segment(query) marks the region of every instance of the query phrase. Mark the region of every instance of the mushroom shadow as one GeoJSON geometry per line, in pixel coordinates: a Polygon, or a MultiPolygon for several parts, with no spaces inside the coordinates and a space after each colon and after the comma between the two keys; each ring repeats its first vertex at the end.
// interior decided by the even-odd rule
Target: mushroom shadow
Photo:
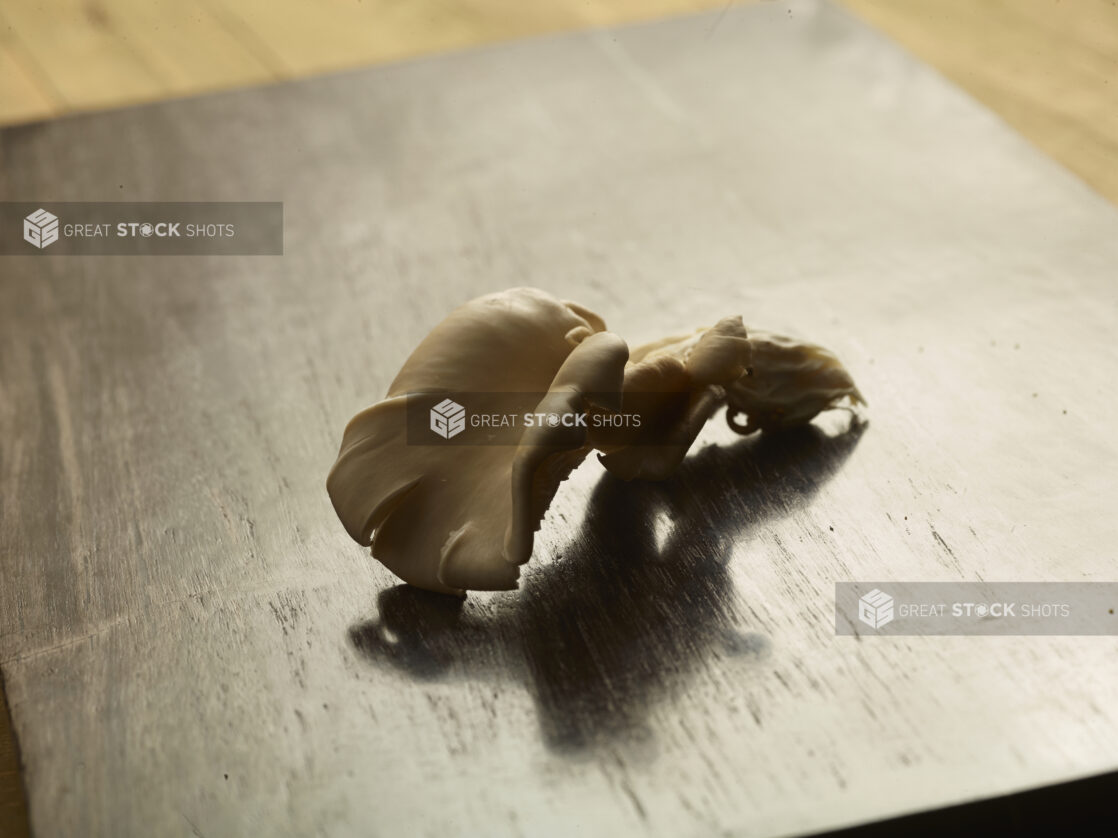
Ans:
{"type": "Polygon", "coordinates": [[[748,437],[730,446],[708,445],[686,459],[672,478],[662,482],[624,482],[606,473],[593,489],[582,526],[553,560],[524,574],[519,592],[462,600],[399,584],[378,596],[378,617],[350,627],[349,640],[367,661],[404,670],[416,679],[468,678],[523,684],[535,700],[543,741],[552,750],[573,754],[619,740],[652,744],[649,716],[655,707],[681,693],[700,668],[730,657],[745,665],[766,657],[770,644],[765,634],[751,629],[733,585],[727,562],[746,533],[803,507],[854,450],[866,426],[853,420],[846,431],[832,436],[815,425],[748,437]]]}

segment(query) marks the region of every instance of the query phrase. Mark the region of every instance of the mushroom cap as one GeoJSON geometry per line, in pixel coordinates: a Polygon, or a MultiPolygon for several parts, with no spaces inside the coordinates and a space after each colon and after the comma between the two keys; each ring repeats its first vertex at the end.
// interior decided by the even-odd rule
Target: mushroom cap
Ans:
{"type": "Polygon", "coordinates": [[[345,429],[338,458],[327,480],[327,489],[337,513],[350,535],[405,582],[445,593],[516,588],[520,565],[531,556],[532,536],[558,485],[588,452],[584,438],[566,428],[520,429],[512,444],[427,444],[408,438],[408,397],[417,394],[444,394],[463,398],[470,410],[483,413],[499,394],[501,409],[509,407],[509,394],[524,394],[523,410],[580,407],[583,392],[619,391],[628,349],[620,338],[604,332],[604,321],[593,312],[532,288],[517,288],[472,300],[448,315],[416,348],[392,383],[386,399],[356,415],[345,429]]]}
{"type": "Polygon", "coordinates": [[[774,431],[805,424],[821,412],[845,403],[852,407],[866,403],[850,374],[832,352],[821,346],[773,333],[753,329],[751,336],[754,374],[740,378],[727,387],[727,423],[737,432],[747,434],[756,430],[774,431]],[[742,425],[736,420],[739,414],[746,414],[746,424],[742,425]]]}

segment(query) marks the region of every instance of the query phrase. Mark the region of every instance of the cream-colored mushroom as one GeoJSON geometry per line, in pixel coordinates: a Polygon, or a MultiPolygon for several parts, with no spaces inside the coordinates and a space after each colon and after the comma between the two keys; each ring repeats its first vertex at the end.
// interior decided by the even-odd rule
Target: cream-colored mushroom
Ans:
{"type": "Polygon", "coordinates": [[[472,408],[485,413],[483,400],[505,394],[525,393],[524,410],[534,409],[541,393],[555,403],[581,409],[581,392],[619,392],[628,349],[619,337],[605,333],[602,318],[577,305],[562,302],[539,290],[520,288],[486,296],[462,305],[437,326],[410,356],[391,385],[385,400],[359,413],[346,427],[339,456],[327,480],[327,490],[347,531],[359,543],[372,546],[372,554],[403,580],[426,589],[458,594],[466,589],[515,589],[520,567],[530,556],[532,535],[558,484],[588,451],[576,429],[538,429],[519,445],[409,445],[407,422],[408,394],[475,393],[472,408]]]}
{"type": "Polygon", "coordinates": [[[423,588],[448,593],[516,588],[520,566],[531,557],[534,534],[560,484],[592,449],[599,449],[604,466],[622,478],[663,479],[679,464],[706,421],[725,403],[732,428],[744,433],[802,423],[845,399],[861,403],[861,397],[842,365],[827,350],[771,335],[747,334],[740,318],[727,318],[708,329],[642,346],[632,354],[595,313],[532,288],[517,288],[475,299],[451,313],[413,352],[390,387],[385,400],[359,413],[348,425],[326,488],[348,533],[403,580],[423,588]],[[537,414],[600,416],[632,410],[641,418],[639,429],[594,425],[520,425],[503,444],[427,445],[408,439],[408,397],[470,393],[472,410],[484,414],[489,400],[507,410],[509,393],[520,409],[537,414]],[[741,412],[749,417],[746,426],[732,421],[741,412]]]}
{"type": "Polygon", "coordinates": [[[631,438],[622,446],[596,445],[604,452],[600,458],[606,468],[623,479],[663,479],[669,476],[686,454],[705,422],[724,404],[729,427],[744,435],[760,430],[773,431],[808,423],[821,411],[847,403],[852,406],[866,403],[849,374],[834,355],[820,346],[757,330],[746,331],[739,318],[726,318],[711,328],[643,345],[632,351],[625,377],[625,394],[640,394],[641,403],[649,402],[648,392],[662,390],[665,394],[648,432],[631,438]],[[743,414],[748,418],[744,425],[737,420],[743,414]]]}

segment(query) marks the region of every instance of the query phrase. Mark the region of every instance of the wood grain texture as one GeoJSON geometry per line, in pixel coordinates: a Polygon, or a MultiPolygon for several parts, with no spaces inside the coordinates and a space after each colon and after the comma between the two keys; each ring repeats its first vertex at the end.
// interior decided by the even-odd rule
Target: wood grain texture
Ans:
{"type": "Polygon", "coordinates": [[[843,0],[844,4],[960,85],[1036,144],[1114,202],[1118,202],[1118,3],[1108,0],[1069,3],[1050,0],[1001,0],[978,3],[962,0],[843,0]]]}
{"type": "Polygon", "coordinates": [[[8,80],[0,74],[0,124],[158,100],[345,69],[533,35],[656,18],[722,6],[725,0],[536,0],[530,4],[512,0],[310,0],[201,0],[188,4],[164,0],[8,0],[0,10],[0,69],[11,69],[8,80]],[[4,39],[17,44],[15,56],[5,54],[4,39]]]}
{"type": "Polygon", "coordinates": [[[20,59],[18,47],[0,35],[0,125],[18,122],[28,122],[53,116],[56,109],[49,96],[20,59]]]}
{"type": "Polygon", "coordinates": [[[31,57],[33,68],[49,79],[49,91],[61,104],[64,110],[106,107],[119,103],[149,100],[158,96],[165,83],[145,61],[134,43],[112,30],[99,5],[78,0],[56,0],[50,3],[25,2],[18,0],[4,5],[0,13],[0,21],[31,57]]]}
{"type": "Polygon", "coordinates": [[[320,80],[4,131],[2,199],[285,200],[286,256],[181,259],[6,257],[0,284],[0,659],[22,755],[36,835],[422,834],[779,834],[820,829],[1118,768],[1115,638],[835,638],[831,605],[837,579],[1114,579],[1116,445],[1112,434],[1118,216],[1113,208],[928,69],[830,5],[756,6],[658,25],[545,39],[320,80]],[[871,404],[871,425],[851,434],[839,414],[793,438],[742,440],[713,425],[679,476],[661,485],[620,487],[588,463],[565,484],[545,521],[521,591],[450,602],[402,588],[344,535],[322,487],[346,420],[380,397],[410,349],[453,305],[484,292],[528,282],[590,306],[634,342],[741,313],[750,323],[822,341],[844,358],[871,404]]]}
{"type": "MultiPolygon", "coordinates": [[[[400,4],[391,0],[204,0],[195,4],[118,0],[42,4],[33,0],[10,0],[0,12],[0,124],[292,78],[545,33],[611,25],[715,8],[725,11],[740,4],[714,0],[539,0],[530,4],[500,0],[425,0],[400,4]]],[[[977,3],[966,0],[843,0],[844,4],[948,76],[1111,200],[1118,200],[1118,6],[1110,0],[1062,3],[1051,0],[1006,0],[977,3]]]]}

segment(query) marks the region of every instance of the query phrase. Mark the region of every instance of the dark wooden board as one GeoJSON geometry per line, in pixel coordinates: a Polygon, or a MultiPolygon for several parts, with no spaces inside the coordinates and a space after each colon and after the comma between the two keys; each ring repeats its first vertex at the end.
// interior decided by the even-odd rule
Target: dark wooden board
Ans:
{"type": "Polygon", "coordinates": [[[284,200],[287,238],[284,257],[5,257],[0,264],[0,663],[22,755],[33,829],[39,835],[440,834],[779,834],[838,826],[1118,768],[1118,685],[1115,638],[835,638],[832,609],[836,580],[1113,580],[1117,449],[1112,433],[1118,213],[929,70],[827,4],[754,6],[649,26],[544,39],[300,83],[12,129],[0,133],[2,200],[284,200]],[[747,323],[816,339],[844,358],[870,402],[869,427],[850,434],[839,414],[790,439],[742,441],[713,424],[678,477],[662,485],[619,487],[590,462],[563,487],[544,523],[522,590],[452,602],[404,588],[347,539],[323,489],[346,420],[379,398],[409,351],[451,307],[481,293],[529,283],[595,308],[626,339],[643,341],[740,313],[747,323]]]}

